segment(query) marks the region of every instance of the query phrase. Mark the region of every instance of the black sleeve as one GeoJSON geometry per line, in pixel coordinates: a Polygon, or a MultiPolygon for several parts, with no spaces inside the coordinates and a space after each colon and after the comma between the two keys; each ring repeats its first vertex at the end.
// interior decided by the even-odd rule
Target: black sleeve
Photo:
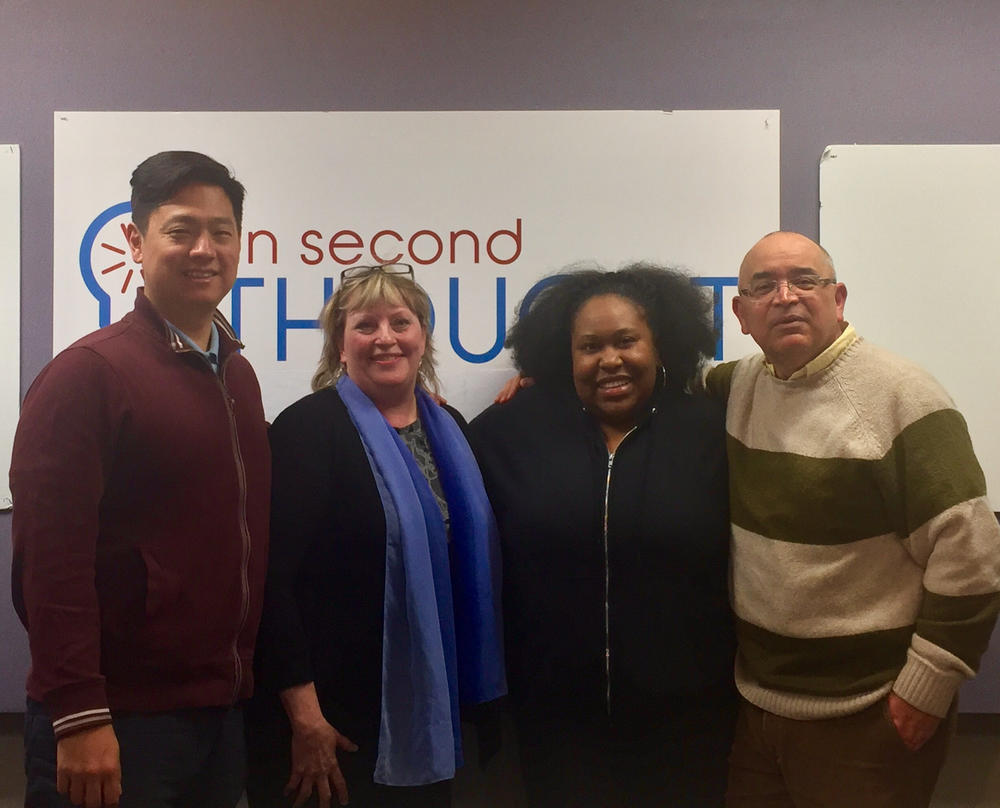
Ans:
{"type": "Polygon", "coordinates": [[[456,422],[468,440],[469,432],[469,424],[460,412],[455,408],[447,404],[445,404],[441,407],[450,414],[456,422]]]}
{"type": "Polygon", "coordinates": [[[270,431],[272,459],[272,494],[269,561],[263,611],[258,638],[256,660],[260,687],[275,691],[313,680],[309,637],[300,610],[297,595],[302,568],[314,543],[321,540],[329,522],[327,510],[332,488],[333,444],[329,415],[319,404],[317,397],[309,397],[290,407],[277,418],[270,431]]]}

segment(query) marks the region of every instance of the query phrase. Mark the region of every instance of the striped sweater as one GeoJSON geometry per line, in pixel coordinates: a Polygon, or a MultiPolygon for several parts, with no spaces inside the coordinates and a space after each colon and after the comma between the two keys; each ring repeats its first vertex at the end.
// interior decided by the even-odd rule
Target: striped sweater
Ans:
{"type": "Polygon", "coordinates": [[[812,364],[806,376],[783,382],[768,372],[760,355],[716,366],[705,381],[710,392],[726,400],[731,491],[733,599],[740,645],[736,668],[737,685],[746,699],[765,710],[797,720],[847,715],[864,709],[891,690],[918,709],[944,717],[962,680],[973,675],[989,640],[1000,604],[1000,528],[986,497],[985,482],[964,421],[943,389],[925,371],[855,336],[852,328],[812,364]]]}

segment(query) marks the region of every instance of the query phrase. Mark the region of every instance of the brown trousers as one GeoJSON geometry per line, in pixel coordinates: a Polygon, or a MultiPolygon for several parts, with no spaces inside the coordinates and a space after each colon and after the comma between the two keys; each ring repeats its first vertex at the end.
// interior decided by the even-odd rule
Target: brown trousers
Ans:
{"type": "Polygon", "coordinates": [[[889,717],[885,698],[860,713],[840,718],[819,720],[795,720],[777,716],[742,700],[731,757],[726,808],[924,808],[928,807],[956,725],[955,704],[932,738],[915,753],[905,747],[889,717]]]}

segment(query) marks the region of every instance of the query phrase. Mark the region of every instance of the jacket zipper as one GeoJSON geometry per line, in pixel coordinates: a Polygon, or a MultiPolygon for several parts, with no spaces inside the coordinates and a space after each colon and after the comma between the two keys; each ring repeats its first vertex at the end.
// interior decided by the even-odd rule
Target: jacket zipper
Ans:
{"type": "Polygon", "coordinates": [[[610,640],[610,578],[608,517],[609,505],[609,495],[614,461],[616,453],[624,442],[638,427],[633,427],[622,438],[614,452],[609,452],[608,459],[604,500],[603,528],[604,586],[605,673],[606,688],[605,692],[607,716],[611,716],[611,663],[610,640]]]}
{"type": "Polygon", "coordinates": [[[242,546],[240,571],[241,577],[241,601],[239,618],[233,640],[232,648],[234,669],[233,703],[237,701],[241,687],[243,675],[239,652],[239,638],[245,625],[249,609],[249,576],[248,571],[250,548],[250,538],[246,512],[247,492],[245,465],[242,457],[232,398],[225,386],[223,376],[230,357],[226,357],[217,379],[226,405],[230,429],[231,442],[236,469],[239,489],[239,518],[242,546]]]}

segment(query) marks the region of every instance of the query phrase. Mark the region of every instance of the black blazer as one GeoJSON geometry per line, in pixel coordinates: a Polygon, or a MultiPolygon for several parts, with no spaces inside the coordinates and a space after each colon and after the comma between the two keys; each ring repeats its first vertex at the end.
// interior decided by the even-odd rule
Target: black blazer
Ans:
{"type": "MultiPolygon", "coordinates": [[[[263,613],[256,654],[258,689],[254,702],[277,701],[276,693],[292,685],[314,681],[326,720],[357,743],[373,749],[377,741],[381,699],[381,673],[385,562],[385,514],[361,439],[336,388],[326,388],[293,403],[277,417],[270,431],[273,471],[270,553],[263,613]]],[[[455,409],[447,409],[464,429],[465,423],[455,409]]]]}

